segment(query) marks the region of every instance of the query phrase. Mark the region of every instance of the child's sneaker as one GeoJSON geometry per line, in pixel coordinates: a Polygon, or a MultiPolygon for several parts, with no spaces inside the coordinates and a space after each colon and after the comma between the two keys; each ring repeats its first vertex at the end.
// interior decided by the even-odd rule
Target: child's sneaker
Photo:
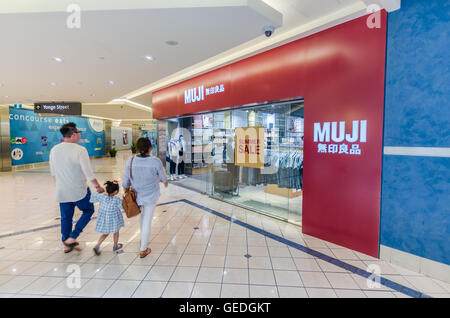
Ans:
{"type": "Polygon", "coordinates": [[[123,244],[119,243],[118,244],[118,245],[113,247],[113,252],[118,253],[122,252],[120,251],[119,251],[123,246],[123,244]]]}
{"type": "Polygon", "coordinates": [[[99,246],[96,245],[93,249],[94,252],[98,257],[101,253],[99,247],[99,246]]]}

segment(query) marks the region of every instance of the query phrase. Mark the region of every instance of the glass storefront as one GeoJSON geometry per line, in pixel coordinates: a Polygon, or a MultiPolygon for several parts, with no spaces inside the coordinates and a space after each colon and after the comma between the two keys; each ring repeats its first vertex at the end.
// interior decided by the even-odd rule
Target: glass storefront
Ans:
{"type": "Polygon", "coordinates": [[[158,134],[165,135],[166,147],[162,147],[161,142],[158,151],[161,159],[166,159],[167,175],[175,184],[205,193],[212,197],[296,224],[301,224],[303,159],[304,111],[304,100],[255,106],[169,119],[159,122],[158,134]],[[248,131],[248,127],[255,127],[252,131],[260,131],[259,135],[239,137],[235,136],[243,131],[248,131]],[[250,164],[245,161],[258,155],[260,159],[259,164],[250,164]],[[237,150],[247,154],[247,157],[237,157],[237,150]]]}

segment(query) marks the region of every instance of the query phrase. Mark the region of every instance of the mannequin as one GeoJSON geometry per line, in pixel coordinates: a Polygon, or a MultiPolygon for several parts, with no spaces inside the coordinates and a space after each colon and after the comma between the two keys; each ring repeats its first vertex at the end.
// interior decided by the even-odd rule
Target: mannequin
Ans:
{"type": "Polygon", "coordinates": [[[184,158],[186,147],[186,143],[182,134],[181,136],[180,134],[177,145],[179,157],[178,160],[178,165],[177,170],[179,179],[180,178],[185,178],[185,171],[184,167],[185,163],[184,162],[184,158]]]}
{"type": "Polygon", "coordinates": [[[176,166],[178,162],[179,154],[177,145],[177,141],[173,139],[169,141],[168,146],[168,150],[170,161],[170,173],[169,180],[173,181],[176,180],[176,166]]]}

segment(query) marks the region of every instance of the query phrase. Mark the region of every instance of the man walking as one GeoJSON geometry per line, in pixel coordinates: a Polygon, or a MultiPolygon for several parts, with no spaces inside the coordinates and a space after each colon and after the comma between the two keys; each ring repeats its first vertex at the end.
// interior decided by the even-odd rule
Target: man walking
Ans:
{"type": "Polygon", "coordinates": [[[66,253],[71,252],[74,248],[80,250],[76,239],[88,223],[94,211],[94,205],[89,202],[91,193],[89,188],[85,182],[90,181],[95,187],[98,193],[102,193],[105,191],[96,180],[91,167],[87,150],[83,147],[77,144],[81,138],[81,133],[77,128],[75,123],[67,123],[59,129],[65,141],[53,147],[50,152],[50,170],[56,181],[56,201],[60,204],[62,241],[65,246],[64,250],[66,253]],[[74,229],[72,229],[74,211],[76,206],[83,212],[74,229]]]}

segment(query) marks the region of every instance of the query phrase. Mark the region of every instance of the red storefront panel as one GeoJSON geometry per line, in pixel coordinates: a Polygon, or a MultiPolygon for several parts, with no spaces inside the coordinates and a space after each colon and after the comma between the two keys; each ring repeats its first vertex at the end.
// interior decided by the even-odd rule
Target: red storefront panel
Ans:
{"type": "MultiPolygon", "coordinates": [[[[374,256],[378,256],[379,236],[383,113],[386,23],[386,12],[382,11],[381,29],[368,29],[366,16],[257,55],[157,92],[153,94],[154,118],[161,118],[250,104],[304,96],[305,101],[304,182],[302,232],[374,256]],[[350,148],[357,144],[361,153],[357,155],[318,152],[319,142],[314,142],[314,123],[322,125],[345,122],[345,134],[349,134],[351,139],[353,121],[366,124],[366,139],[346,143],[350,148]],[[201,86],[207,87],[224,83],[225,91],[206,97],[202,100],[185,104],[185,90],[201,86]],[[169,107],[176,101],[176,106],[169,107]]],[[[327,147],[346,142],[321,142],[327,147]]]]}

